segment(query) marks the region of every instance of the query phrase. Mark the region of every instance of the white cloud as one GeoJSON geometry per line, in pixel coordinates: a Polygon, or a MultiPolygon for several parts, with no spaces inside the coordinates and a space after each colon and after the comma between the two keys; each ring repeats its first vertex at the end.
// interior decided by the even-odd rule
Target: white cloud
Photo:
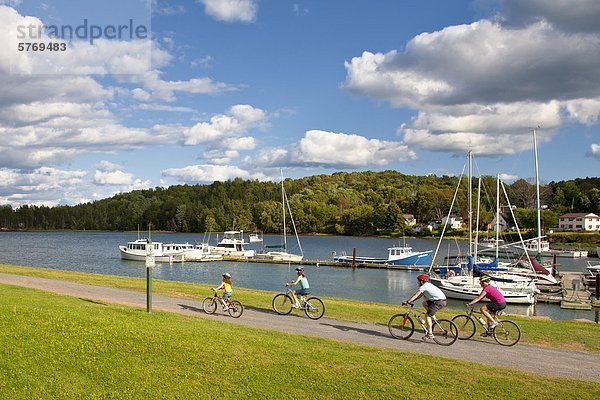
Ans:
{"type": "Polygon", "coordinates": [[[213,61],[213,57],[209,55],[203,57],[197,58],[191,61],[190,65],[194,68],[206,68],[210,67],[213,61]]]}
{"type": "Polygon", "coordinates": [[[205,10],[206,14],[220,21],[229,22],[243,22],[247,23],[254,22],[258,10],[258,6],[254,0],[197,0],[205,5],[205,10]]]}
{"type": "Polygon", "coordinates": [[[204,183],[216,181],[224,181],[236,178],[247,178],[251,177],[250,173],[235,166],[202,164],[204,165],[193,165],[180,168],[172,168],[162,171],[162,176],[174,178],[180,182],[187,182],[204,183]]]}
{"type": "Polygon", "coordinates": [[[512,182],[518,180],[519,178],[518,176],[504,173],[503,173],[501,174],[500,175],[500,179],[505,182],[512,182]]]}
{"type": "Polygon", "coordinates": [[[591,144],[590,149],[590,150],[588,153],[588,155],[597,159],[600,161],[600,144],[591,144]]]}
{"type": "Polygon", "coordinates": [[[386,53],[366,52],[346,63],[347,75],[343,87],[350,92],[388,102],[394,107],[408,107],[419,111],[415,117],[399,129],[405,144],[435,151],[452,151],[461,152],[472,149],[479,154],[510,154],[531,148],[531,141],[522,139],[535,126],[541,126],[546,139],[558,132],[566,117],[579,123],[596,124],[600,113],[600,42],[594,30],[600,30],[596,21],[600,18],[599,2],[593,5],[587,0],[577,6],[562,0],[555,2],[503,0],[499,2],[504,8],[495,20],[483,20],[467,25],[450,26],[436,32],[423,33],[410,40],[403,51],[393,50],[386,53]],[[586,5],[590,5],[589,12],[593,17],[586,15],[586,5]],[[578,23],[585,25],[576,30],[578,23]]]}
{"type": "Polygon", "coordinates": [[[410,159],[416,159],[416,154],[403,144],[398,142],[383,141],[376,139],[368,139],[360,135],[329,132],[316,130],[307,131],[292,154],[292,161],[303,164],[324,165],[347,167],[363,167],[371,165],[383,166],[395,161],[404,161],[410,159]]]}
{"type": "Polygon", "coordinates": [[[186,132],[185,145],[194,145],[213,142],[232,136],[242,134],[253,128],[266,129],[268,126],[268,118],[264,110],[247,105],[235,105],[229,109],[226,114],[221,114],[211,117],[210,122],[202,122],[195,125],[186,132]]]}

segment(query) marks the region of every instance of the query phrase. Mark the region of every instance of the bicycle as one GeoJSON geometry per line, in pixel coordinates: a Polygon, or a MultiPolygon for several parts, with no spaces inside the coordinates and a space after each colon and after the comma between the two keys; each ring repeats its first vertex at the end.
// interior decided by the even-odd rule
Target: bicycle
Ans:
{"type": "MultiPolygon", "coordinates": [[[[316,297],[311,297],[307,298],[302,295],[298,297],[300,304],[299,309],[304,311],[307,317],[314,320],[320,319],[325,314],[325,306],[322,300],[316,297]]],[[[294,303],[292,295],[292,289],[287,287],[287,292],[275,295],[272,301],[272,307],[275,312],[280,315],[289,315],[294,307],[294,303]]]]}
{"type": "MultiPolygon", "coordinates": [[[[414,310],[414,303],[403,303],[402,305],[409,305],[408,312],[393,315],[388,322],[388,328],[392,337],[405,340],[409,339],[415,331],[415,325],[413,321],[413,317],[417,319],[425,333],[427,333],[426,322],[423,317],[425,313],[419,310],[414,310]]],[[[458,335],[458,329],[454,322],[447,319],[438,319],[433,315],[432,322],[433,340],[438,344],[444,346],[449,346],[456,342],[458,335]]]]}
{"type": "Polygon", "coordinates": [[[467,340],[474,336],[476,332],[476,320],[482,326],[485,331],[484,336],[492,336],[498,344],[505,346],[513,346],[519,342],[522,334],[521,328],[515,322],[508,320],[502,320],[498,319],[499,312],[492,314],[494,320],[498,325],[489,330],[486,320],[481,317],[474,317],[473,314],[482,314],[471,307],[467,305],[467,312],[456,316],[452,319],[459,329],[459,340],[467,340]]]}
{"type": "Polygon", "coordinates": [[[227,307],[227,311],[231,317],[235,318],[239,318],[243,314],[244,308],[241,302],[235,300],[231,300],[228,298],[223,300],[218,294],[217,290],[213,289],[214,295],[211,297],[207,297],[203,302],[202,306],[204,311],[208,314],[214,314],[219,304],[225,303],[227,307]]]}

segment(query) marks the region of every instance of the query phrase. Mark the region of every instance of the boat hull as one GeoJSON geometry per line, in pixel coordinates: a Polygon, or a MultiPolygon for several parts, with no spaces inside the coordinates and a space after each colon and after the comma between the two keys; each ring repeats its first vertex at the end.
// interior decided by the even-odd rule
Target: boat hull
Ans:
{"type": "Polygon", "coordinates": [[[410,256],[398,259],[390,260],[390,259],[366,257],[355,257],[344,255],[346,256],[339,256],[333,257],[333,261],[345,263],[351,263],[354,261],[355,263],[372,264],[407,266],[428,266],[431,262],[432,251],[427,251],[414,254],[410,256]]]}

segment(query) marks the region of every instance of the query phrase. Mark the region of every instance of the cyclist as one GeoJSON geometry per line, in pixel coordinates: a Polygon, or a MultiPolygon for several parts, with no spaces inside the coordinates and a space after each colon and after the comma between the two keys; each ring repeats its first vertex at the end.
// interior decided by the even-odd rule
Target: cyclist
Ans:
{"type": "Polygon", "coordinates": [[[299,266],[296,270],[297,274],[297,278],[293,281],[285,284],[288,286],[294,286],[298,284],[300,285],[300,289],[292,291],[292,296],[295,304],[292,306],[295,308],[300,308],[300,303],[299,303],[297,295],[304,296],[308,296],[310,287],[308,281],[304,272],[304,268],[299,266]]]}
{"type": "Polygon", "coordinates": [[[481,335],[484,336],[488,336],[494,328],[498,325],[495,321],[493,317],[496,313],[506,308],[506,300],[500,291],[495,287],[491,285],[489,276],[483,275],[479,280],[482,287],[481,293],[466,306],[471,307],[485,297],[487,297],[491,304],[484,304],[480,309],[481,313],[486,317],[488,325],[488,330],[481,335]]]}
{"type": "Polygon", "coordinates": [[[427,331],[422,340],[433,339],[434,337],[432,327],[432,317],[441,309],[446,306],[447,302],[446,296],[444,294],[438,287],[429,282],[429,277],[425,274],[419,274],[417,277],[419,288],[411,297],[407,302],[407,303],[411,304],[423,294],[425,298],[423,305],[426,311],[426,325],[427,331]]]}
{"type": "Polygon", "coordinates": [[[228,311],[227,300],[233,294],[231,276],[228,272],[222,275],[223,278],[221,284],[213,290],[223,290],[224,292],[220,301],[223,307],[223,311],[228,311]]]}

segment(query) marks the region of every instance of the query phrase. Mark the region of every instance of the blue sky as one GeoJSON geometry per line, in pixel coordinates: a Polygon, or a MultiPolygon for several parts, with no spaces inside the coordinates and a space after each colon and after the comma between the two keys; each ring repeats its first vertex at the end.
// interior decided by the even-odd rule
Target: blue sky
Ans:
{"type": "Polygon", "coordinates": [[[545,182],[597,175],[600,170],[600,26],[600,3],[595,0],[526,0],[423,1],[261,0],[111,0],[99,2],[0,0],[0,135],[0,204],[73,204],[105,198],[119,192],[178,184],[202,184],[234,178],[278,180],[280,167],[288,178],[340,171],[394,170],[413,175],[459,175],[469,148],[476,154],[476,173],[529,179],[534,175],[531,128],[538,126],[540,177],[545,182]],[[15,27],[30,24],[77,24],[86,19],[101,26],[117,25],[131,17],[151,31],[150,37],[137,40],[102,38],[93,43],[52,38],[69,46],[65,52],[18,52],[15,27]]]}

